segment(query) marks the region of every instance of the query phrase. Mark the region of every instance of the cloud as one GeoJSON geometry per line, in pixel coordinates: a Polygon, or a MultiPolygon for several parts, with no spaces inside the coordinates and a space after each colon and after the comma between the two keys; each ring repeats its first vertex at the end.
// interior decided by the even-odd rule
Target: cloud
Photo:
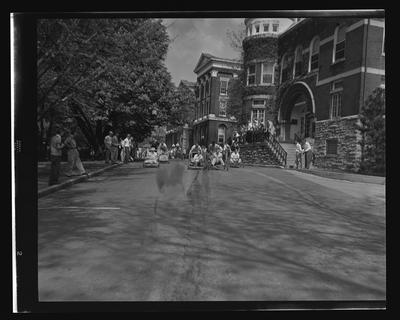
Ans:
{"type": "Polygon", "coordinates": [[[228,58],[237,58],[239,54],[230,47],[229,39],[227,37],[227,30],[239,31],[243,26],[243,19],[164,19],[163,23],[168,26],[167,30],[170,38],[175,40],[170,45],[166,61],[166,64],[172,76],[174,82],[177,84],[183,79],[191,81],[195,81],[196,77],[193,70],[202,52],[206,52],[218,56],[228,58]]]}

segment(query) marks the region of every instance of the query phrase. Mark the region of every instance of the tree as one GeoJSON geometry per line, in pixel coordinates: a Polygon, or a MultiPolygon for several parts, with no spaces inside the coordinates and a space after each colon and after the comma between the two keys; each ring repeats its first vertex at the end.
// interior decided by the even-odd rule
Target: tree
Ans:
{"type": "Polygon", "coordinates": [[[361,139],[360,143],[362,151],[362,156],[360,166],[360,172],[384,174],[385,172],[385,112],[385,90],[382,88],[376,88],[368,98],[363,107],[360,114],[360,120],[358,128],[361,134],[361,139]]]}
{"type": "Polygon", "coordinates": [[[90,145],[99,150],[102,144],[105,130],[111,127],[123,134],[130,132],[139,141],[150,134],[153,126],[165,123],[171,112],[171,100],[173,96],[173,88],[170,75],[164,64],[169,42],[168,33],[159,19],[46,19],[38,21],[38,65],[38,124],[50,122],[49,131],[53,123],[70,124],[72,119],[81,130],[90,145]]]}
{"type": "Polygon", "coordinates": [[[181,126],[185,124],[190,123],[194,118],[194,111],[196,98],[194,92],[189,88],[181,84],[174,92],[174,101],[169,122],[172,127],[181,126]]]}
{"type": "Polygon", "coordinates": [[[238,121],[239,125],[246,123],[246,119],[243,116],[243,99],[245,90],[244,77],[244,73],[245,72],[241,71],[237,78],[234,78],[229,81],[228,90],[227,113],[235,117],[238,121]]]}
{"type": "Polygon", "coordinates": [[[230,45],[236,52],[240,53],[240,56],[243,61],[243,41],[246,36],[246,32],[244,24],[241,24],[241,29],[237,30],[228,30],[226,35],[227,35],[228,40],[230,41],[230,45]]]}
{"type": "MultiPolygon", "coordinates": [[[[228,90],[227,113],[235,117],[238,121],[239,125],[246,123],[246,119],[242,116],[244,115],[243,108],[244,101],[243,99],[245,92],[245,75],[244,71],[241,71],[236,79],[234,78],[229,81],[228,90]]],[[[230,46],[236,51],[240,54],[241,61],[243,61],[244,55],[243,45],[243,41],[246,36],[246,32],[244,24],[242,25],[242,28],[236,31],[230,30],[227,31],[227,36],[230,42],[230,46]]]]}

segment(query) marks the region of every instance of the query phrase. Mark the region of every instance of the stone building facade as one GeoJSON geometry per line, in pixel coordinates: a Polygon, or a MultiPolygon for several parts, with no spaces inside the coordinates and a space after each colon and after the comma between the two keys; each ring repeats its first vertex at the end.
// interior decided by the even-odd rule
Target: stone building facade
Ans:
{"type": "Polygon", "coordinates": [[[306,18],[296,23],[278,37],[278,55],[279,83],[276,94],[277,106],[276,123],[280,125],[280,134],[279,138],[281,142],[294,142],[296,138],[309,139],[313,145],[316,158],[315,165],[324,168],[352,170],[357,171],[361,153],[359,143],[360,137],[356,129],[359,114],[364,102],[376,87],[384,86],[385,78],[385,49],[384,40],[385,24],[383,18],[368,19],[360,18],[306,18]]]}
{"type": "Polygon", "coordinates": [[[192,135],[193,143],[199,143],[205,145],[209,145],[213,140],[217,143],[223,143],[227,141],[232,137],[237,121],[234,117],[230,116],[227,111],[228,93],[228,89],[229,81],[237,76],[242,68],[241,61],[236,60],[219,58],[206,53],[202,53],[194,71],[197,75],[195,115],[192,124],[192,135]]]}
{"type": "Polygon", "coordinates": [[[265,124],[267,120],[273,121],[276,117],[275,99],[276,93],[276,86],[279,81],[279,75],[277,67],[278,59],[278,36],[283,30],[282,21],[291,19],[250,18],[249,18],[245,19],[246,35],[242,43],[243,51],[243,64],[245,75],[243,80],[245,87],[243,101],[244,99],[243,111],[244,117],[243,122],[252,124],[259,123],[265,124]]]}

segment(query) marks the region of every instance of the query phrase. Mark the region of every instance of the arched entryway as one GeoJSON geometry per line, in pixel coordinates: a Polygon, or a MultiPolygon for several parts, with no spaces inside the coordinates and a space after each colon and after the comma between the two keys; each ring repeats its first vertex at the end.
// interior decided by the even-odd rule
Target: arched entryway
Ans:
{"type": "Polygon", "coordinates": [[[280,107],[280,120],[281,130],[279,139],[282,141],[290,141],[292,142],[297,139],[314,138],[315,132],[315,104],[312,92],[308,85],[302,82],[299,82],[292,85],[287,91],[282,100],[280,107]]]}

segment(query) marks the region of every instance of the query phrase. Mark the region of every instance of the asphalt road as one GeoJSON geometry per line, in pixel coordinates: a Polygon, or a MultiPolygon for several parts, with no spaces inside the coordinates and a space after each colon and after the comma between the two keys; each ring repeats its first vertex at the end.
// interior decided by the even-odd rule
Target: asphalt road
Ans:
{"type": "Polygon", "coordinates": [[[336,180],[275,168],[232,168],[228,171],[188,171],[182,162],[172,162],[157,168],[141,168],[138,163],[124,165],[84,182],[41,198],[38,202],[39,301],[85,301],[89,300],[126,301],[195,301],[322,300],[353,300],[386,299],[385,186],[336,180]]]}

